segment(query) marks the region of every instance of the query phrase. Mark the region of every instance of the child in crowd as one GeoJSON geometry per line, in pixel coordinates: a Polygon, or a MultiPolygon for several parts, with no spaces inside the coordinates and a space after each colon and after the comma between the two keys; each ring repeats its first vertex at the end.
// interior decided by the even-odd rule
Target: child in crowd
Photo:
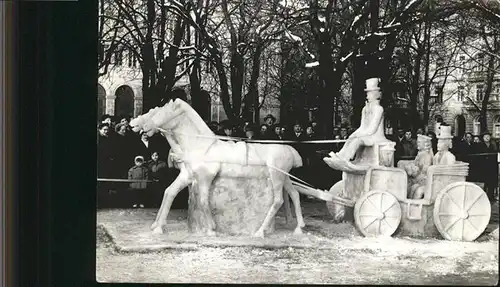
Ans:
{"type": "Polygon", "coordinates": [[[141,198],[140,193],[147,188],[147,183],[143,181],[148,179],[149,175],[148,168],[144,166],[144,156],[135,156],[135,166],[129,169],[128,174],[128,179],[142,181],[140,182],[134,182],[130,183],[130,187],[134,203],[133,206],[135,208],[139,207],[142,208],[145,206],[140,202],[141,198]]]}
{"type": "Polygon", "coordinates": [[[163,196],[165,190],[168,186],[168,170],[167,163],[164,161],[159,159],[160,155],[158,151],[154,151],[151,156],[151,160],[148,162],[148,167],[150,178],[153,182],[149,188],[150,198],[147,203],[148,207],[160,207],[163,196]]]}
{"type": "Polygon", "coordinates": [[[151,154],[151,159],[148,163],[148,169],[150,173],[151,179],[155,181],[160,181],[165,179],[165,175],[164,174],[166,170],[167,166],[166,162],[159,159],[159,152],[155,151],[151,154]]]}

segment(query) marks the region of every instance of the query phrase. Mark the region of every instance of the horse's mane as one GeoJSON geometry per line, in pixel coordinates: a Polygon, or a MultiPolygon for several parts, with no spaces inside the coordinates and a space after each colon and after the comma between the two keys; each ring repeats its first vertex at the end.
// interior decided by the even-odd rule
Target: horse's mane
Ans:
{"type": "Polygon", "coordinates": [[[213,131],[212,131],[199,115],[189,104],[184,101],[180,99],[176,99],[176,104],[180,104],[179,105],[185,112],[188,117],[193,123],[199,131],[201,135],[214,135],[213,131]]]}

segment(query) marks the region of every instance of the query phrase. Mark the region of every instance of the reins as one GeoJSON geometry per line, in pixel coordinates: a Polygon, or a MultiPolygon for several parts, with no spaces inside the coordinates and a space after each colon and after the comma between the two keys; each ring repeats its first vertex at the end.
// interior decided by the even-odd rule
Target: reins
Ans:
{"type": "MultiPolygon", "coordinates": [[[[173,134],[177,134],[182,135],[195,137],[204,138],[214,139],[214,141],[212,142],[204,153],[205,154],[209,151],[212,146],[216,143],[218,139],[227,139],[232,140],[236,139],[232,137],[213,135],[215,136],[197,135],[187,134],[179,132],[175,132],[171,130],[167,130],[157,127],[158,130],[163,133],[173,134]]],[[[266,162],[265,166],[272,168],[306,185],[313,188],[313,185],[312,185],[301,179],[281,169],[267,163],[266,162]]],[[[211,161],[204,160],[204,162],[209,162],[211,161]]],[[[185,162],[185,159],[180,160],[185,162]]],[[[212,161],[215,162],[221,162],[219,161],[212,161]]],[[[344,140],[340,140],[344,142],[346,141],[344,140]]],[[[281,141],[276,141],[279,142],[281,141]]],[[[293,142],[295,141],[290,141],[293,142]]]]}

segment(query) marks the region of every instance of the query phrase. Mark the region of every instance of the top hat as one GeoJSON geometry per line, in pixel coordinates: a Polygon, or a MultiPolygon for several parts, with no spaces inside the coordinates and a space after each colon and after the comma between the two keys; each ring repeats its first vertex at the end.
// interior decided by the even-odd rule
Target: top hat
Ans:
{"type": "Polygon", "coordinates": [[[379,86],[378,88],[379,78],[370,78],[366,80],[366,89],[365,87],[364,91],[376,91],[380,90],[379,86]]]}
{"type": "Polygon", "coordinates": [[[451,133],[451,126],[440,125],[439,129],[438,130],[437,138],[440,139],[452,139],[453,137],[453,135],[451,133]]]}
{"type": "Polygon", "coordinates": [[[417,134],[417,139],[420,138],[424,140],[428,141],[432,140],[432,138],[428,136],[419,134],[418,136],[417,134]]]}

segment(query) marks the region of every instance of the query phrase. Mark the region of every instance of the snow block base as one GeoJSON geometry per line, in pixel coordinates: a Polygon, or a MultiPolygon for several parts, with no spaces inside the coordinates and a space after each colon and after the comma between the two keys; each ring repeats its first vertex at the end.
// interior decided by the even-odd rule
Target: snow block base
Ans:
{"type": "MultiPolygon", "coordinates": [[[[253,235],[262,224],[273,201],[273,193],[271,187],[271,181],[266,178],[258,177],[244,178],[219,176],[215,178],[210,189],[209,204],[210,213],[215,225],[215,232],[232,235],[253,235]]],[[[201,232],[205,232],[210,223],[208,218],[200,205],[200,195],[197,191],[195,186],[189,188],[188,226],[190,232],[194,233],[201,232]]],[[[275,228],[275,223],[273,219],[266,233],[273,233],[275,228]]]]}

